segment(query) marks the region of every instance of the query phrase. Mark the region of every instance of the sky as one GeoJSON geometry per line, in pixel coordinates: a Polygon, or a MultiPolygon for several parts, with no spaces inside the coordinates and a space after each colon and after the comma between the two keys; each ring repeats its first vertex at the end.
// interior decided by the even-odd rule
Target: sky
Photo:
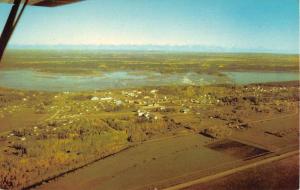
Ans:
{"type": "MultiPolygon", "coordinates": [[[[27,7],[10,42],[11,45],[57,45],[61,44],[76,45],[105,45],[109,44],[116,45],[187,45],[199,45],[211,47],[219,47],[230,49],[249,49],[259,51],[269,51],[287,53],[298,53],[299,35],[299,9],[298,0],[87,0],[82,2],[60,7],[53,8],[27,7]]],[[[10,5],[0,3],[0,24],[1,30],[9,13],[10,5]]]]}

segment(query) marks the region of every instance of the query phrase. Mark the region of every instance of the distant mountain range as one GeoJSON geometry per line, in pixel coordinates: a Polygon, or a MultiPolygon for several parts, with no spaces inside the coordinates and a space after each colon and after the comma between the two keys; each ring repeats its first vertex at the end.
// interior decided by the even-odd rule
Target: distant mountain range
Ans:
{"type": "Polygon", "coordinates": [[[285,52],[278,50],[274,50],[262,48],[242,48],[230,47],[232,48],[216,46],[194,45],[71,45],[59,44],[57,45],[10,45],[9,48],[14,49],[55,49],[78,50],[98,50],[131,51],[166,51],[189,52],[215,52],[220,53],[222,52],[227,53],[231,52],[235,53],[239,52],[244,53],[248,52],[251,53],[275,53],[294,54],[298,54],[298,52],[285,52]]]}

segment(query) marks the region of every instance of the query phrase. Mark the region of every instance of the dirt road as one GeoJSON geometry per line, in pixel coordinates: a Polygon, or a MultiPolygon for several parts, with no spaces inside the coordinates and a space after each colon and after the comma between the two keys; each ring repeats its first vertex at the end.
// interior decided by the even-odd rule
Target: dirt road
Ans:
{"type": "MultiPolygon", "coordinates": [[[[230,189],[253,189],[254,187],[248,186],[244,184],[247,184],[245,179],[250,170],[256,170],[256,177],[259,176],[262,180],[264,175],[269,175],[274,172],[278,172],[273,170],[276,168],[281,167],[281,175],[283,171],[292,172],[292,174],[287,176],[282,175],[277,177],[276,181],[290,181],[285,177],[293,178],[298,172],[297,168],[299,168],[299,151],[297,150],[295,151],[289,152],[281,155],[272,157],[256,162],[236,168],[232,169],[213,175],[205,177],[185,183],[181,184],[171,187],[164,189],[167,190],[173,190],[186,189],[190,190],[201,189],[229,189],[230,184],[237,186],[235,188],[231,187],[230,189]],[[282,162],[288,162],[289,164],[293,164],[294,167],[291,170],[287,164],[285,168],[283,168],[282,162]],[[238,177],[238,176],[244,175],[244,178],[238,177]],[[263,171],[258,171],[263,169],[264,167],[263,171]]],[[[292,184],[285,184],[287,185],[291,185],[297,188],[297,182],[294,178],[289,180],[292,181],[292,184]]],[[[254,186],[256,190],[260,184],[259,183],[254,186]]],[[[270,177],[268,181],[274,181],[275,179],[270,180],[270,177]]],[[[250,181],[250,175],[247,181],[250,181]]],[[[252,183],[254,185],[253,180],[252,183]]],[[[279,186],[278,184],[275,185],[279,186]]]]}

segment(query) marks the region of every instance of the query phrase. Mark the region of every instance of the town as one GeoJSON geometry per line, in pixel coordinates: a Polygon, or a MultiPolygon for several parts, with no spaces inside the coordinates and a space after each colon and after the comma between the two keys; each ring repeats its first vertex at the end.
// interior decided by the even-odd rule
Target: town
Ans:
{"type": "MultiPolygon", "coordinates": [[[[242,86],[226,85],[191,86],[146,87],[133,89],[117,89],[88,92],[44,92],[1,89],[0,102],[0,121],[1,125],[0,138],[1,149],[0,170],[0,183],[3,188],[23,188],[63,172],[80,167],[91,162],[149,140],[167,136],[172,136],[188,134],[198,134],[204,136],[210,142],[232,135],[236,131],[245,131],[256,126],[256,121],[260,120],[298,112],[299,96],[299,88],[296,82],[289,82],[285,83],[255,84],[242,86]]],[[[292,130],[266,131],[268,134],[280,136],[290,133],[300,133],[292,130]]]]}

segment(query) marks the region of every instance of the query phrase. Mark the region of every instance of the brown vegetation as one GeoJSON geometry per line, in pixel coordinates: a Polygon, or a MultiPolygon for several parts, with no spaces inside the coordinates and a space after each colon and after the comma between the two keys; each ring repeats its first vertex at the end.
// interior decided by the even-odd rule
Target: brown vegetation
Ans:
{"type": "MultiPolygon", "coordinates": [[[[20,189],[67,171],[71,170],[124,149],[134,144],[165,135],[172,135],[179,131],[185,130],[191,133],[198,133],[217,139],[229,136],[233,130],[243,130],[251,126],[249,122],[253,119],[266,118],[285,113],[296,113],[299,99],[298,94],[299,86],[296,84],[286,87],[274,85],[218,86],[160,87],[156,89],[148,88],[76,93],[65,92],[61,93],[46,93],[0,89],[0,122],[1,126],[0,139],[0,187],[7,189],[20,189]],[[43,119],[36,119],[35,122],[18,123],[19,119],[14,121],[13,125],[8,125],[10,118],[16,115],[24,117],[29,112],[33,117],[40,118],[41,114],[43,119]]],[[[33,118],[22,118],[26,121],[33,118]]]]}

